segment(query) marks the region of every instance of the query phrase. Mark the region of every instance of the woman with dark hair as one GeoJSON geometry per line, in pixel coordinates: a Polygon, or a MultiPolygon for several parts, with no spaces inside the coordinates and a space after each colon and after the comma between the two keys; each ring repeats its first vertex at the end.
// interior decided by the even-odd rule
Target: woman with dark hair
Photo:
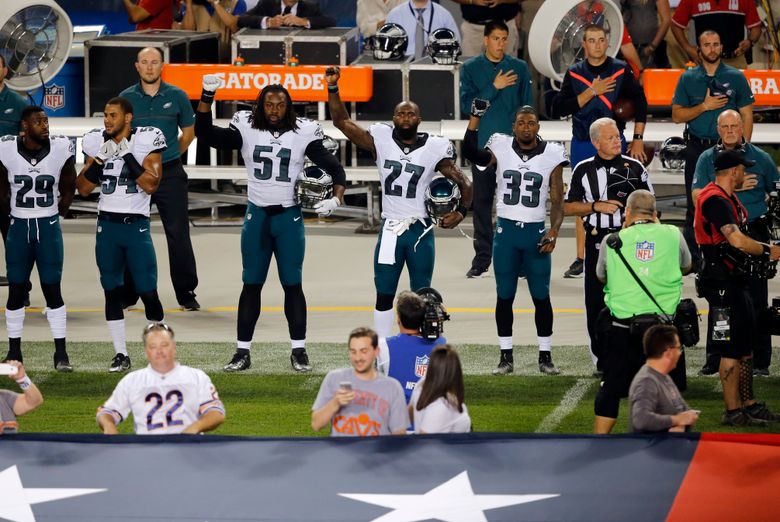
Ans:
{"type": "Polygon", "coordinates": [[[457,352],[453,346],[448,343],[435,348],[431,353],[426,377],[417,383],[410,402],[410,413],[415,429],[415,433],[421,434],[430,433],[462,433],[471,431],[471,421],[464,400],[464,384],[462,368],[457,352]]]}

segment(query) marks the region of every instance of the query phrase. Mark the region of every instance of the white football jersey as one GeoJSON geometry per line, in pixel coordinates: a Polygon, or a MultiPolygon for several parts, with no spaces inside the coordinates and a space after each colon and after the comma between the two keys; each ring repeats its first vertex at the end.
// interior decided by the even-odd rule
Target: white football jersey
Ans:
{"type": "Polygon", "coordinates": [[[382,193],[382,219],[428,218],[424,203],[425,191],[436,173],[436,167],[442,159],[455,158],[454,148],[451,141],[441,136],[428,135],[424,145],[412,150],[412,146],[402,148],[392,137],[393,127],[385,123],[378,123],[370,126],[368,130],[373,138],[376,151],[376,163],[380,174],[382,193]]]}
{"type": "Polygon", "coordinates": [[[18,218],[42,218],[55,216],[58,212],[58,189],[61,170],[67,161],[75,155],[75,147],[68,137],[61,136],[49,136],[50,152],[41,160],[30,158],[20,152],[23,138],[9,135],[0,138],[0,161],[7,170],[11,194],[11,215],[18,218]]]}
{"type": "Polygon", "coordinates": [[[125,420],[130,412],[133,415],[136,435],[149,434],[153,435],[178,434],[208,411],[213,409],[224,413],[224,407],[210,379],[202,370],[178,364],[165,376],[148,367],[131,372],[120,380],[111,396],[98,410],[98,415],[108,413],[113,417],[116,425],[125,420]]]}
{"type": "MultiPolygon", "coordinates": [[[[138,186],[128,173],[123,172],[125,168],[125,161],[120,157],[116,155],[106,160],[104,164],[98,210],[117,213],[134,214],[149,216],[151,196],[138,186]]],[[[133,131],[133,140],[131,151],[135,159],[142,165],[146,157],[152,152],[161,152],[167,148],[166,141],[162,131],[154,127],[139,127],[133,131]]],[[[103,129],[95,129],[85,134],[82,145],[84,153],[94,158],[102,145],[108,138],[104,135],[103,129]]]]}
{"type": "Polygon", "coordinates": [[[235,113],[230,125],[241,133],[243,143],[241,153],[247,169],[248,179],[248,200],[258,206],[281,205],[285,207],[295,206],[294,191],[297,178],[304,168],[306,149],[311,142],[322,139],[324,135],[321,127],[318,122],[304,118],[297,118],[298,131],[286,131],[278,136],[269,131],[254,129],[250,123],[251,111],[240,111],[235,113]]]}
{"type": "Polygon", "coordinates": [[[492,151],[497,160],[496,177],[496,208],[498,217],[524,222],[544,222],[546,218],[546,205],[549,194],[549,184],[552,171],[559,165],[569,163],[564,146],[556,142],[542,142],[544,149],[538,153],[541,146],[527,154],[519,154],[513,147],[514,137],[506,134],[494,133],[485,146],[492,151]]]}

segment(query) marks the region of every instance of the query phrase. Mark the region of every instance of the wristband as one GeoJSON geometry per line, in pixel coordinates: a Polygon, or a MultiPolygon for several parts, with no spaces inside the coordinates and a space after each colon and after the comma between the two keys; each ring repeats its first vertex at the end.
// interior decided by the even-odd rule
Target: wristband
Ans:
{"type": "Polygon", "coordinates": [[[595,203],[596,205],[597,201],[593,201],[591,205],[591,213],[598,213],[595,208],[595,203]]]}
{"type": "Polygon", "coordinates": [[[211,91],[203,90],[200,99],[200,101],[204,103],[209,104],[213,103],[216,92],[215,91],[211,91]]]}
{"type": "Polygon", "coordinates": [[[136,180],[142,175],[145,171],[144,167],[136,160],[132,153],[128,152],[122,158],[124,161],[125,165],[128,169],[131,179],[136,180]]]}
{"type": "Polygon", "coordinates": [[[633,135],[633,140],[643,140],[643,134],[636,133],[634,134],[633,135]]]}
{"type": "Polygon", "coordinates": [[[101,178],[104,166],[101,162],[100,164],[96,158],[84,173],[84,177],[90,182],[95,185],[99,185],[101,183],[100,178],[101,178]]]}
{"type": "Polygon", "coordinates": [[[22,390],[25,390],[29,388],[32,384],[32,382],[29,376],[25,375],[25,377],[16,381],[19,386],[22,390]]]}
{"type": "Polygon", "coordinates": [[[763,255],[770,256],[770,252],[771,250],[769,246],[765,244],[760,245],[762,246],[763,255]]]}
{"type": "Polygon", "coordinates": [[[593,93],[594,97],[598,95],[594,88],[593,87],[589,87],[589,90],[593,93]]]}
{"type": "Polygon", "coordinates": [[[338,85],[329,85],[328,84],[327,89],[329,93],[337,94],[339,91],[338,85]]]}
{"type": "Polygon", "coordinates": [[[467,207],[466,207],[463,205],[458,205],[455,210],[455,211],[459,213],[463,216],[464,220],[467,215],[467,207]]]}

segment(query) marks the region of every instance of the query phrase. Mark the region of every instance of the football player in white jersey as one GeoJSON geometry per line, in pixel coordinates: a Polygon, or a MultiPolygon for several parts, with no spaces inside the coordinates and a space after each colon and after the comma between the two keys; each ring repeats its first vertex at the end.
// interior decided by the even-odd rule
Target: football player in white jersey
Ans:
{"type": "Polygon", "coordinates": [[[121,379],[110,397],[98,410],[96,420],[103,433],[110,435],[118,433],[117,426],[132,412],[135,433],[141,435],[196,434],[214,430],[225,421],[225,409],[211,380],[202,370],[182,365],[176,361],[176,344],[172,328],[164,323],[150,323],[144,330],[143,339],[146,357],[149,363],[147,367],[130,373],[121,379]]]}
{"type": "Polygon", "coordinates": [[[301,211],[294,198],[295,184],[299,173],[303,171],[306,156],[333,178],[333,197],[320,202],[313,208],[322,216],[328,216],[341,204],[346,182],[344,170],[333,155],[323,145],[323,133],[319,123],[305,118],[296,117],[288,91],[280,85],[268,85],[259,92],[255,108],[251,111],[240,111],[235,114],[228,129],[213,126],[210,107],[216,91],[221,85],[220,78],[212,74],[203,77],[203,93],[196,114],[195,130],[197,138],[218,149],[240,150],[247,169],[248,181],[248,204],[241,235],[242,275],[243,286],[238,305],[237,336],[237,349],[232,359],[223,369],[229,372],[243,371],[251,367],[250,349],[255,327],[260,315],[262,288],[265,282],[272,256],[276,258],[280,281],[285,293],[284,307],[291,343],[290,363],[296,372],[309,372],[311,368],[305,346],[307,317],[305,297],[302,288],[302,269],[305,246],[304,226],[301,211]]]}
{"type": "Polygon", "coordinates": [[[441,227],[453,228],[464,219],[472,198],[471,184],[456,165],[454,147],[446,138],[417,132],[421,119],[419,107],[411,101],[401,102],[395,107],[392,126],[384,123],[372,125],[367,131],[351,120],[338,92],[339,67],[329,67],[326,72],[329,95],[329,108],[334,124],[358,147],[370,152],[376,161],[382,184],[382,210],[383,226],[374,254],[374,278],[376,293],[374,324],[378,337],[390,337],[394,324],[393,302],[403,267],[407,266],[412,290],[430,286],[434,267],[435,247],[433,233],[426,233],[431,221],[424,205],[426,189],[437,171],[459,185],[462,197],[459,207],[442,218],[441,227]]]}
{"type": "Polygon", "coordinates": [[[140,127],[132,130],[133,107],[127,99],[115,96],[106,103],[104,115],[104,129],[96,129],[85,134],[82,144],[87,160],[77,179],[78,193],[86,198],[96,187],[100,187],[95,250],[101,285],[105,295],[105,315],[115,352],[108,371],[114,373],[130,370],[131,363],[127,350],[122,294],[125,267],[129,268],[135,282],[135,287],[144,304],[147,320],[162,321],[164,316],[157,290],[157,262],[150,231],[150,197],[159,185],[162,174],[161,152],[167,147],[162,131],[154,127],[140,127]]]}
{"type": "Polygon", "coordinates": [[[518,277],[525,275],[535,310],[535,322],[539,347],[539,371],[549,375],[558,375],[559,371],[552,362],[551,347],[553,312],[549,295],[551,259],[563,218],[563,186],[562,169],[569,163],[564,147],[559,143],[543,141],[539,135],[538,115],[531,106],[523,106],[516,112],[512,136],[496,133],[490,137],[484,149],[478,150],[477,131],[480,119],[490,105],[486,100],[473,100],[471,116],[463,142],[463,153],[468,160],[480,166],[496,165],[496,201],[497,221],[493,245],[494,268],[497,291],[497,298],[495,315],[501,355],[498,367],[493,372],[496,376],[513,372],[512,330],[513,324],[513,303],[517,292],[518,277]],[[550,228],[545,227],[547,197],[550,201],[550,228]]]}
{"type": "Polygon", "coordinates": [[[33,265],[37,266],[42,290],[46,303],[45,312],[55,343],[54,366],[58,372],[72,372],[66,348],[66,308],[61,293],[64,252],[59,216],[65,216],[75,194],[75,146],[66,136],[49,136],[49,119],[41,107],[29,106],[22,111],[21,122],[25,137],[5,136],[0,139],[0,211],[12,217],[5,250],[9,291],[5,314],[9,340],[9,351],[5,359],[22,361],[21,340],[25,315],[24,301],[27,297],[33,265]]]}

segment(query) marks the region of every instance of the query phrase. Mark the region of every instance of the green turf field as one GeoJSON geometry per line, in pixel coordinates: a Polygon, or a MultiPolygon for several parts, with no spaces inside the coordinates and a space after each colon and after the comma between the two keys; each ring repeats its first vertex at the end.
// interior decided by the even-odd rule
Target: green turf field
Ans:
{"type": "MultiPolygon", "coordinates": [[[[467,345],[459,348],[466,375],[466,398],[475,431],[562,433],[590,433],[593,417],[592,406],[598,383],[591,375],[592,367],[586,347],[554,347],[553,358],[563,375],[550,377],[541,375],[537,372],[535,347],[515,348],[515,375],[496,377],[489,375],[498,358],[498,351],[494,345],[467,345]]],[[[252,370],[238,374],[226,374],[220,369],[230,358],[234,348],[233,343],[181,343],[178,347],[179,362],[204,369],[211,377],[227,409],[228,419],[216,433],[227,435],[279,436],[314,436],[309,424],[311,407],[324,374],[329,370],[348,365],[346,350],[342,344],[309,344],[308,349],[315,372],[307,375],[294,374],[289,364],[289,347],[285,343],[254,343],[252,370]]],[[[45,402],[39,409],[19,420],[23,432],[51,432],[94,433],[98,431],[94,419],[96,408],[109,396],[120,376],[106,373],[113,352],[110,343],[70,343],[69,348],[70,359],[76,370],[73,374],[58,374],[52,370],[52,344],[42,343],[24,343],[25,367],[43,392],[45,402]]],[[[730,429],[718,425],[723,408],[718,378],[696,377],[695,372],[703,363],[703,348],[687,349],[689,388],[684,396],[692,408],[703,410],[696,431],[741,432],[780,432],[780,422],[767,430],[752,428],[730,429]]],[[[756,397],[780,412],[780,377],[780,365],[772,365],[772,377],[755,379],[756,397]]],[[[135,370],[145,365],[141,343],[130,343],[129,349],[135,370]]],[[[615,433],[627,431],[627,405],[623,402],[615,433]]],[[[17,391],[16,384],[3,376],[0,386],[17,391]]],[[[132,433],[132,422],[126,421],[121,428],[124,433],[132,433]]],[[[7,343],[0,343],[0,353],[7,352],[7,343]]]]}

